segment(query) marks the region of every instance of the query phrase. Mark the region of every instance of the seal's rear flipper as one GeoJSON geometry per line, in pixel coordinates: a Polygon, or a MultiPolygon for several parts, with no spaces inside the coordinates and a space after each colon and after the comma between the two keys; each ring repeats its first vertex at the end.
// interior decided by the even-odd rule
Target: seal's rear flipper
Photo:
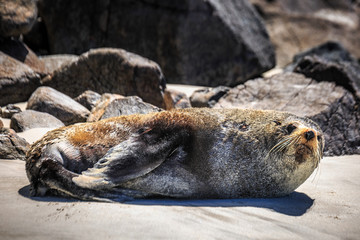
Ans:
{"type": "Polygon", "coordinates": [[[186,131],[178,132],[175,133],[166,129],[155,129],[142,129],[137,133],[132,135],[128,140],[124,141],[110,149],[94,166],[94,167],[82,172],[81,175],[77,176],[72,179],[77,186],[90,189],[99,190],[111,189],[127,181],[143,176],[156,168],[167,159],[180,143],[184,141],[187,137],[186,131]]]}
{"type": "MultiPolygon", "coordinates": [[[[120,192],[115,191],[105,191],[107,192],[93,190],[91,189],[82,188],[73,183],[72,178],[79,175],[68,170],[58,161],[51,159],[42,159],[42,163],[38,175],[41,182],[36,183],[43,186],[51,191],[56,191],[57,195],[69,196],[83,200],[91,200],[100,201],[115,202],[113,201],[120,202],[126,201],[133,199],[120,192]]],[[[41,187],[37,186],[32,187],[36,187],[35,191],[39,191],[41,187]]],[[[35,196],[41,193],[34,193],[35,196]]]]}

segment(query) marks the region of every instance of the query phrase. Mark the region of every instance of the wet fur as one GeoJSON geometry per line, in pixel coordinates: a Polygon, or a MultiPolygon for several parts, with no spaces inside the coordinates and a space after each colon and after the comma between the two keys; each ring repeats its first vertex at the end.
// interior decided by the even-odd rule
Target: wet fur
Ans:
{"type": "Polygon", "coordinates": [[[225,198],[282,196],[290,193],[304,181],[318,165],[322,155],[324,141],[321,130],[315,123],[308,119],[295,116],[289,113],[272,111],[229,109],[188,109],[141,115],[122,116],[93,123],[85,123],[64,127],[50,132],[32,146],[27,155],[26,168],[33,195],[41,195],[47,192],[84,199],[107,200],[121,200],[131,197],[140,198],[156,196],[186,198],[225,198]],[[304,140],[304,132],[313,129],[318,137],[309,141],[304,140]],[[287,132],[286,127],[294,122],[299,127],[291,135],[287,132]]]}

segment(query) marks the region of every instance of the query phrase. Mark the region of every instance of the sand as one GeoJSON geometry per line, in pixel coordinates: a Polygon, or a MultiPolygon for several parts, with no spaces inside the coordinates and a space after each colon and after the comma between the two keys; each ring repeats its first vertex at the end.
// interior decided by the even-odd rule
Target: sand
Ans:
{"type": "Polygon", "coordinates": [[[0,240],[11,239],[124,239],[360,239],[360,155],[353,156],[327,157],[322,160],[319,170],[315,173],[291,195],[283,198],[263,199],[190,200],[139,200],[122,203],[89,202],[55,197],[33,198],[29,197],[29,185],[24,168],[24,162],[19,160],[0,160],[0,240]]]}

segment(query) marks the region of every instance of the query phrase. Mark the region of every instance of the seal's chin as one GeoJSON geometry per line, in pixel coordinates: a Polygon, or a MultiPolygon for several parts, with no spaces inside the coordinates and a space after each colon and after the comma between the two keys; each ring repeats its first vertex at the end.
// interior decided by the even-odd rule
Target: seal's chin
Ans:
{"type": "Polygon", "coordinates": [[[298,146],[296,148],[295,156],[295,160],[299,163],[305,162],[307,158],[314,153],[313,149],[312,147],[305,144],[298,144],[298,146]]]}
{"type": "Polygon", "coordinates": [[[296,150],[296,154],[307,155],[309,155],[313,153],[313,149],[312,147],[305,144],[299,144],[296,150]]]}

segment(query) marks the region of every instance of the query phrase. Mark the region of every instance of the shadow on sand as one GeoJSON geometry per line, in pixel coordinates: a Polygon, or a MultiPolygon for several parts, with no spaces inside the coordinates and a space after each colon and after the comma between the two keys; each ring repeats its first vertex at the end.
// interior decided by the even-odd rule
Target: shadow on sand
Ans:
{"type": "MultiPolygon", "coordinates": [[[[300,216],[306,213],[306,211],[314,204],[314,200],[304,193],[294,192],[287,196],[278,198],[254,198],[232,199],[206,199],[202,200],[174,199],[138,199],[122,202],[123,203],[131,205],[166,206],[200,207],[253,207],[270,209],[279,213],[291,216],[300,216]]],[[[29,185],[22,188],[18,191],[21,196],[37,201],[48,202],[80,202],[76,199],[53,196],[37,197],[31,197],[29,193],[29,185]]]]}

